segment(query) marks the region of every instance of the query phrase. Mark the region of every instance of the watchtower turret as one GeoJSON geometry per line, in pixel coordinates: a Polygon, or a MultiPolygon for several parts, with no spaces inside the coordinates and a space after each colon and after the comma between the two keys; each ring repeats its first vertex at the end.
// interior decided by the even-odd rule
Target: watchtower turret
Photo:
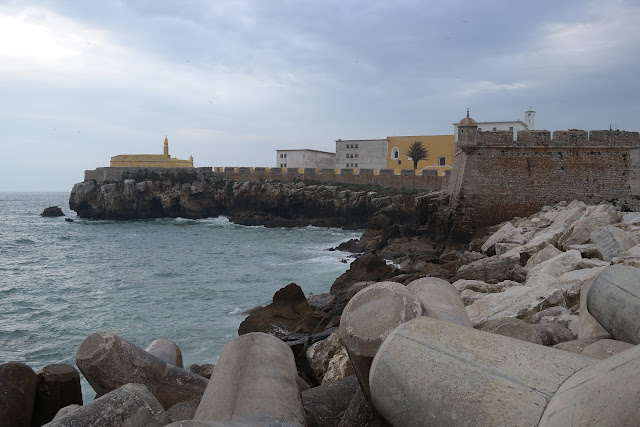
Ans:
{"type": "Polygon", "coordinates": [[[459,122],[458,127],[458,131],[457,148],[468,146],[477,146],[477,122],[469,116],[469,110],[467,107],[467,115],[459,122]]]}
{"type": "Polygon", "coordinates": [[[165,137],[164,144],[164,152],[163,154],[168,157],[169,157],[168,139],[166,135],[165,137]]]}

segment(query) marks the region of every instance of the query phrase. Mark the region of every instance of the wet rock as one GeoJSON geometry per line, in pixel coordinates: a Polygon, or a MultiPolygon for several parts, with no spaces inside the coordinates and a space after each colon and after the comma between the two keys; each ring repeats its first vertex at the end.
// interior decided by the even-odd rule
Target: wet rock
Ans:
{"type": "Polygon", "coordinates": [[[128,383],[142,383],[156,397],[163,407],[167,409],[179,402],[199,399],[205,391],[208,381],[199,375],[194,374],[172,365],[168,364],[107,330],[93,334],[83,341],[78,350],[76,357],[76,364],[99,397],[128,383]]]}
{"type": "Polygon", "coordinates": [[[79,373],[73,366],[64,364],[54,364],[43,367],[37,374],[37,385],[35,402],[32,421],[32,426],[40,426],[51,421],[60,410],[65,407],[72,404],[82,405],[83,401],[79,373]]]}
{"type": "Polygon", "coordinates": [[[189,367],[189,371],[193,373],[201,376],[209,380],[215,368],[215,364],[203,364],[199,365],[197,364],[193,364],[189,367]]]}
{"type": "Polygon", "coordinates": [[[23,426],[27,427],[31,425],[32,414],[36,395],[37,377],[34,371],[28,366],[24,364],[16,362],[7,362],[0,365],[0,425],[13,426],[23,426]]]}
{"type": "Polygon", "coordinates": [[[332,381],[328,381],[317,387],[305,391],[301,394],[307,426],[312,427],[333,426],[338,425],[345,411],[348,407],[359,386],[356,376],[352,375],[332,381]]]}
{"type": "Polygon", "coordinates": [[[57,206],[52,206],[44,209],[44,210],[41,214],[42,217],[57,217],[64,216],[64,214],[61,208],[57,206]]]}
{"type": "Polygon", "coordinates": [[[291,283],[274,294],[272,303],[265,307],[249,315],[240,325],[238,331],[239,336],[251,332],[260,332],[271,333],[278,330],[286,332],[293,332],[298,324],[312,309],[300,287],[296,283],[291,283]]]}
{"type": "Polygon", "coordinates": [[[381,281],[392,276],[394,268],[387,263],[370,250],[350,264],[350,269],[335,280],[331,287],[331,294],[335,294],[355,283],[367,281],[381,281]]]}

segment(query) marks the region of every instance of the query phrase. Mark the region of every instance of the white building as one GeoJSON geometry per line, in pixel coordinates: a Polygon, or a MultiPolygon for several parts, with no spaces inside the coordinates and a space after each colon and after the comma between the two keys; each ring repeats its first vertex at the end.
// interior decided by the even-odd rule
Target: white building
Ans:
{"type": "Polygon", "coordinates": [[[353,168],[362,169],[383,169],[387,168],[388,139],[358,140],[346,140],[338,139],[336,142],[336,147],[335,168],[341,169],[345,168],[349,169],[353,168]]]}
{"type": "MultiPolygon", "coordinates": [[[[513,139],[516,140],[517,132],[525,130],[535,130],[535,111],[531,110],[527,110],[525,113],[525,121],[518,120],[512,121],[501,121],[481,122],[477,122],[477,132],[490,131],[513,131],[513,139]]],[[[458,142],[458,123],[453,123],[454,129],[455,141],[458,142]]]]}
{"type": "Polygon", "coordinates": [[[335,153],[321,151],[309,149],[299,149],[297,150],[277,150],[276,167],[297,168],[309,168],[332,169],[335,167],[336,157],[335,153]]]}

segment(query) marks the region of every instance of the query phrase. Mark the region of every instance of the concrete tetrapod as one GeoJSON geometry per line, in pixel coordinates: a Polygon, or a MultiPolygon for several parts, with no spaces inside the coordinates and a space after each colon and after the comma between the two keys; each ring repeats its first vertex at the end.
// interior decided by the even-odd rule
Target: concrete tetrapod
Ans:
{"type": "Polygon", "coordinates": [[[632,348],[598,362],[577,372],[561,385],[549,403],[540,421],[539,426],[584,426],[588,425],[599,426],[636,426],[640,424],[640,345],[632,348]]]}
{"type": "Polygon", "coordinates": [[[425,277],[413,281],[406,286],[409,291],[416,295],[422,304],[423,311],[423,315],[433,318],[448,321],[462,326],[473,327],[461,298],[458,291],[452,284],[445,280],[434,277],[425,277]]]}
{"type": "Polygon", "coordinates": [[[37,374],[38,380],[32,422],[32,426],[40,426],[52,420],[60,409],[72,404],[77,404],[82,405],[83,401],[82,396],[80,378],[79,372],[72,366],[67,364],[53,364],[44,367],[37,374]]]}
{"type": "Polygon", "coordinates": [[[145,351],[170,364],[184,369],[181,351],[177,344],[171,341],[163,339],[156,339],[149,344],[146,348],[145,351]]]}
{"type": "Polygon", "coordinates": [[[17,362],[9,362],[0,364],[0,426],[24,426],[29,427],[31,424],[36,392],[37,378],[36,373],[27,365],[17,362]]]}
{"type": "Polygon", "coordinates": [[[253,332],[235,338],[224,346],[209,383],[194,417],[194,421],[234,423],[238,424],[280,426],[305,426],[305,416],[297,381],[297,371],[292,350],[282,341],[269,334],[258,332],[253,332]]]}
{"type": "Polygon", "coordinates": [[[163,406],[166,410],[177,403],[188,400],[199,400],[208,385],[207,379],[167,363],[148,353],[135,345],[108,331],[104,331],[93,334],[84,340],[77,351],[76,364],[87,380],[99,396],[111,391],[127,383],[137,383],[144,384],[163,406]]]}
{"type": "Polygon", "coordinates": [[[341,319],[339,331],[353,365],[355,372],[367,398],[370,396],[369,385],[369,372],[372,361],[382,343],[393,330],[400,325],[422,314],[422,305],[418,298],[404,286],[395,282],[385,282],[376,283],[360,291],[351,298],[345,307],[341,319]]]}
{"type": "Polygon", "coordinates": [[[503,336],[489,333],[426,317],[420,317],[401,325],[390,334],[380,348],[372,364],[370,375],[371,399],[377,410],[392,424],[398,426],[417,425],[536,426],[554,393],[567,378],[580,369],[598,362],[597,360],[503,336]]]}
{"type": "Polygon", "coordinates": [[[587,298],[587,306],[590,313],[604,328],[615,339],[634,344],[640,344],[640,269],[622,264],[617,264],[607,268],[595,278],[588,291],[587,298]]]}
{"type": "Polygon", "coordinates": [[[48,427],[87,426],[160,426],[168,424],[169,420],[161,405],[145,386],[140,384],[127,384],[61,417],[57,418],[44,426],[48,427]]]}

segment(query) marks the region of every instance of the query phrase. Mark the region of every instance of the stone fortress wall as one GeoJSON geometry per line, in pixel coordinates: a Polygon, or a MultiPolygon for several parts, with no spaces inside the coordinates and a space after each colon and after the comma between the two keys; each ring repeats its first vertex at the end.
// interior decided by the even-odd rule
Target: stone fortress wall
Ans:
{"type": "Polygon", "coordinates": [[[402,170],[397,176],[392,169],[342,169],[338,171],[334,169],[294,168],[234,167],[207,167],[179,169],[173,168],[146,168],[106,167],[85,171],[85,181],[96,181],[98,184],[128,179],[139,181],[148,179],[174,177],[190,178],[194,180],[202,180],[216,177],[243,181],[256,182],[261,180],[296,181],[353,184],[381,186],[385,187],[436,191],[442,188],[443,178],[437,175],[436,170],[426,170],[417,176],[415,169],[402,170]]]}
{"type": "Polygon", "coordinates": [[[576,199],[588,203],[612,202],[640,211],[640,136],[639,132],[566,130],[553,132],[545,131],[520,131],[514,141],[511,131],[478,132],[474,143],[461,144],[457,147],[452,173],[446,179],[443,187],[450,193],[455,215],[455,230],[464,235],[471,235],[478,228],[499,223],[517,216],[529,216],[544,206],[576,199]]]}

